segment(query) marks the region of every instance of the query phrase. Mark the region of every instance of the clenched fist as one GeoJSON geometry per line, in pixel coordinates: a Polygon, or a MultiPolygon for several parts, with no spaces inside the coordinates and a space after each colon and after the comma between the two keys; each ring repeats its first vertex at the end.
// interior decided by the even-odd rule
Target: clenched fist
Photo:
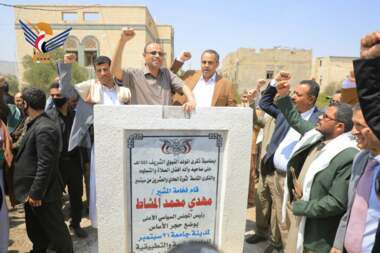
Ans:
{"type": "Polygon", "coordinates": [[[67,64],[71,64],[75,63],[76,59],[76,55],[74,54],[67,53],[69,54],[65,54],[64,57],[64,63],[67,64]]]}
{"type": "Polygon", "coordinates": [[[183,53],[182,51],[179,57],[179,59],[183,62],[190,60],[192,56],[190,52],[187,51],[183,51],[183,53]]]}
{"type": "Polygon", "coordinates": [[[291,79],[291,76],[289,72],[284,71],[280,71],[276,76],[275,79],[277,82],[283,81],[287,81],[291,79]]]}
{"type": "Polygon", "coordinates": [[[281,96],[285,96],[289,94],[290,88],[290,84],[285,80],[286,81],[281,81],[277,83],[276,87],[278,95],[281,96]]]}
{"type": "Polygon", "coordinates": [[[251,89],[247,91],[247,96],[248,102],[251,102],[252,101],[255,96],[256,98],[257,93],[258,93],[257,89],[251,89]]]}
{"type": "Polygon", "coordinates": [[[123,43],[125,43],[130,40],[135,36],[135,30],[132,28],[124,27],[122,28],[121,39],[123,43]]]}
{"type": "Polygon", "coordinates": [[[257,86],[255,87],[259,90],[265,85],[267,81],[264,79],[258,79],[257,82],[257,86]]]}
{"type": "Polygon", "coordinates": [[[380,57],[380,31],[376,32],[374,32],[370,34],[365,36],[361,41],[361,50],[360,52],[361,58],[366,59],[370,59],[380,57]]]}

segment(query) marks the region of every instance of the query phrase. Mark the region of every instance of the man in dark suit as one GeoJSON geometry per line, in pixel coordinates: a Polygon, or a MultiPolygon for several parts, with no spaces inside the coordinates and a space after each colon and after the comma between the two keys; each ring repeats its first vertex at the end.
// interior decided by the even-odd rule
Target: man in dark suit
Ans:
{"type": "MultiPolygon", "coordinates": [[[[361,131],[365,130],[365,139],[371,140],[365,142],[364,148],[369,149],[368,144],[372,143],[377,141],[378,145],[377,149],[380,149],[380,113],[379,115],[380,104],[380,31],[366,35],[361,41],[361,47],[360,54],[362,58],[354,61],[354,68],[359,102],[362,110],[357,113],[358,121],[362,124],[361,131]]],[[[367,169],[365,168],[370,158],[376,159],[379,155],[373,147],[372,150],[363,150],[356,158],[353,167],[352,175],[349,188],[349,207],[345,215],[341,220],[336,236],[333,248],[330,253],[340,253],[344,250],[347,228],[355,196],[359,182],[367,169]]],[[[380,223],[377,223],[377,231],[374,237],[374,230],[370,233],[372,245],[359,245],[364,252],[371,250],[369,246],[372,246],[372,253],[380,252],[380,223]]],[[[379,198],[374,198],[371,204],[371,199],[367,199],[367,206],[379,202],[379,198]]],[[[373,182],[379,182],[379,175],[373,177],[373,182]]],[[[376,222],[367,219],[366,224],[376,224],[376,222]]],[[[369,241],[363,237],[364,242],[369,241]]],[[[375,193],[380,190],[375,188],[375,193]]],[[[357,130],[357,134],[361,133],[357,130]]],[[[367,232],[367,238],[369,233],[367,232]]]]}
{"type": "Polygon", "coordinates": [[[24,203],[26,224],[28,236],[33,244],[33,253],[40,253],[45,252],[50,245],[57,253],[69,253],[73,252],[73,245],[67,228],[64,222],[64,218],[61,209],[61,200],[63,188],[63,184],[58,169],[60,139],[58,130],[53,122],[44,112],[46,97],[43,91],[35,88],[25,88],[22,93],[22,97],[24,101],[24,110],[31,120],[27,125],[27,129],[14,160],[15,167],[14,174],[14,191],[16,200],[20,203],[24,203]]]}
{"type": "Polygon", "coordinates": [[[46,113],[56,124],[60,132],[62,140],[62,144],[59,162],[59,168],[64,184],[68,186],[68,190],[70,201],[70,214],[71,218],[70,227],[78,237],[83,238],[87,237],[87,232],[83,230],[80,226],[82,215],[83,204],[82,200],[83,190],[83,169],[81,163],[81,155],[79,147],[77,147],[70,151],[68,151],[71,130],[72,128],[75,115],[75,111],[70,107],[69,103],[71,98],[67,98],[61,95],[61,91],[59,87],[59,83],[53,83],[50,87],[50,95],[55,106],[46,111],[46,113]]]}
{"type": "Polygon", "coordinates": [[[380,202],[378,196],[379,189],[378,189],[380,170],[380,141],[368,126],[363,116],[363,112],[358,105],[353,108],[354,113],[353,118],[354,126],[352,132],[358,143],[358,147],[362,150],[355,158],[352,168],[352,172],[348,192],[348,206],[345,214],[340,221],[331,253],[352,252],[360,252],[364,253],[377,252],[374,245],[376,232],[380,217],[380,202]]]}
{"type": "MultiPolygon", "coordinates": [[[[363,109],[363,113],[367,123],[379,140],[380,138],[380,118],[379,114],[380,106],[380,30],[367,35],[361,40],[361,59],[354,61],[354,69],[357,82],[357,88],[360,105],[363,109]]],[[[372,253],[380,252],[380,223],[379,223],[374,246],[372,253]]]]}
{"type": "MultiPolygon", "coordinates": [[[[269,198],[264,200],[274,205],[272,215],[276,215],[277,219],[277,224],[270,224],[273,232],[277,228],[279,232],[276,236],[272,234],[270,239],[271,245],[265,252],[272,252],[274,248],[278,249],[286,246],[287,235],[290,221],[287,219],[282,224],[282,214],[281,209],[283,200],[284,188],[284,182],[286,175],[286,167],[292,150],[301,137],[301,135],[291,128],[284,116],[274,103],[274,99],[277,92],[275,85],[279,82],[290,79],[290,74],[285,72],[280,72],[271,82],[265,90],[259,103],[260,108],[277,120],[274,132],[262,162],[261,172],[261,176],[265,178],[269,198]]],[[[303,119],[308,120],[314,124],[318,121],[319,112],[315,105],[319,92],[319,86],[314,80],[304,80],[295,87],[295,91],[292,100],[303,119]]],[[[266,239],[265,234],[269,231],[260,231],[259,225],[255,236],[247,238],[247,242],[252,243],[256,243],[266,239]]],[[[262,218],[260,207],[256,209],[257,220],[267,220],[262,218]]],[[[267,204],[258,203],[258,206],[267,206],[267,204]]],[[[262,190],[258,189],[258,192],[265,192],[262,190]]],[[[259,200],[263,200],[263,198],[256,198],[259,200]]]]}

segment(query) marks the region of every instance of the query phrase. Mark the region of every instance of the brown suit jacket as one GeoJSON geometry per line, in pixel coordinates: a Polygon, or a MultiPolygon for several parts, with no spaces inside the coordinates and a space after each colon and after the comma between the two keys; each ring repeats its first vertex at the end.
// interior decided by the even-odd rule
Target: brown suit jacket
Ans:
{"type": "Polygon", "coordinates": [[[342,94],[341,101],[342,102],[347,103],[351,105],[354,105],[358,103],[357,89],[355,88],[343,88],[341,94],[342,94]]]}
{"type": "MultiPolygon", "coordinates": [[[[213,97],[211,106],[236,106],[235,92],[231,81],[228,80],[217,74],[213,97]]],[[[199,80],[202,74],[200,70],[198,71],[190,70],[185,72],[181,78],[192,91],[199,80]]],[[[181,105],[185,103],[186,99],[183,95],[176,93],[173,97],[173,105],[181,105]]],[[[176,74],[181,67],[182,67],[183,63],[175,60],[171,67],[171,71],[176,74]]]]}

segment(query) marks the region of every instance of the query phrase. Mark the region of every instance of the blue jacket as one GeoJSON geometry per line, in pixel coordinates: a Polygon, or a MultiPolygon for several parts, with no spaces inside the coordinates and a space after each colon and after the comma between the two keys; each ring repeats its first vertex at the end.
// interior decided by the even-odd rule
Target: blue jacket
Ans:
{"type": "MultiPolygon", "coordinates": [[[[276,88],[270,85],[264,90],[262,97],[259,102],[259,107],[264,111],[271,116],[276,119],[276,123],[274,131],[269,144],[268,144],[265,156],[263,157],[261,173],[265,175],[275,170],[274,169],[273,158],[277,148],[282,141],[285,137],[287,133],[290,128],[289,124],[284,116],[274,103],[274,98],[277,92],[276,88]]],[[[320,112],[316,106],[315,109],[308,121],[312,122],[314,124],[317,122],[320,112]]]]}

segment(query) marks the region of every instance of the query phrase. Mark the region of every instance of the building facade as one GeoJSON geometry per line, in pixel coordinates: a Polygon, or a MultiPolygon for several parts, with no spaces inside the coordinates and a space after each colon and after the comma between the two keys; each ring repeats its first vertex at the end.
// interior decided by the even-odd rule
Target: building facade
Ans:
{"type": "Polygon", "coordinates": [[[322,90],[333,90],[341,88],[342,81],[346,79],[352,69],[353,71],[353,61],[355,57],[330,56],[329,56],[327,57],[319,57],[314,59],[313,66],[313,71],[312,69],[313,76],[316,80],[321,86],[322,90]]]}
{"type": "Polygon", "coordinates": [[[154,41],[160,43],[166,53],[166,59],[165,64],[170,66],[173,58],[174,32],[172,26],[168,25],[157,25],[146,6],[139,6],[117,5],[110,6],[100,5],[18,5],[14,8],[15,16],[16,39],[17,47],[18,76],[22,78],[24,70],[22,64],[22,60],[25,55],[33,55],[33,47],[25,41],[23,31],[19,23],[19,19],[32,24],[40,22],[44,22],[50,25],[54,32],[53,36],[58,34],[71,26],[72,28],[70,35],[64,45],[64,51],[77,54],[78,63],[91,69],[93,61],[96,56],[103,55],[112,58],[116,45],[121,34],[121,29],[127,26],[135,29],[137,36],[126,45],[123,54],[123,67],[142,67],[144,63],[142,55],[143,49],[146,43],[154,41]]]}
{"type": "Polygon", "coordinates": [[[302,80],[310,78],[312,65],[312,50],[275,47],[271,49],[261,49],[257,52],[255,49],[241,48],[227,55],[222,62],[221,73],[226,77],[233,81],[237,86],[239,94],[246,89],[255,88],[257,79],[272,79],[279,71],[284,70],[288,71],[293,74],[291,84],[293,85],[302,80]]]}

